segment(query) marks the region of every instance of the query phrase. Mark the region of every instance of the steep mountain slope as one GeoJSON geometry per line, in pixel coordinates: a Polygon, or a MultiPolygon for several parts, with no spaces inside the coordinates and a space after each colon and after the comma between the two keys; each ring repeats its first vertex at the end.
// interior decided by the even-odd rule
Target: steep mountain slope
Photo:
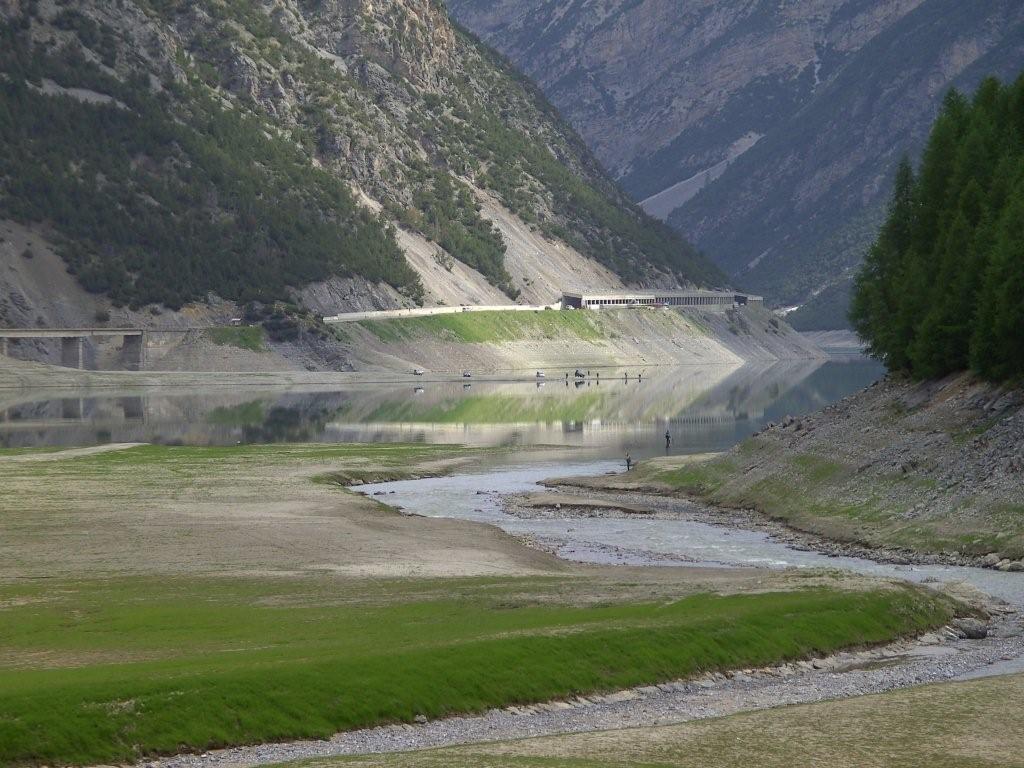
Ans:
{"type": "MultiPolygon", "coordinates": [[[[238,302],[291,297],[319,310],[422,301],[504,301],[539,298],[529,260],[555,262],[555,273],[590,282],[715,282],[721,274],[664,225],[651,221],[622,194],[542,96],[476,40],[451,25],[443,8],[430,0],[398,0],[380,5],[363,0],[241,0],[0,1],[0,218],[29,227],[43,247],[54,246],[85,289],[134,308],[159,304],[175,309],[213,294],[238,302]]],[[[29,308],[7,322],[32,320],[29,308]]]]}
{"type": "MultiPolygon", "coordinates": [[[[793,4],[758,0],[577,0],[567,3],[550,0],[450,0],[454,16],[512,58],[537,81],[627,190],[708,252],[738,282],[783,303],[798,303],[850,275],[875,233],[898,156],[916,152],[950,85],[970,90],[986,74],[1011,79],[1024,65],[1024,6],[1013,0],[967,3],[956,0],[813,0],[793,4]]],[[[842,298],[846,289],[828,293],[842,298]]]]}

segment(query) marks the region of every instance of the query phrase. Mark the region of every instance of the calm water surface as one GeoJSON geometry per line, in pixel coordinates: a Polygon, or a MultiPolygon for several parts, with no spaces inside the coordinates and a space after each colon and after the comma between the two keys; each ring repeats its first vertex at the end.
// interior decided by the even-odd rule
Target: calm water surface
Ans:
{"type": "Polygon", "coordinates": [[[206,445],[282,442],[381,442],[390,441],[522,446],[546,444],[577,447],[589,456],[622,456],[627,449],[637,458],[665,452],[664,433],[672,433],[671,454],[724,450],[770,421],[815,410],[870,383],[881,375],[883,369],[873,361],[857,358],[825,362],[811,361],[735,368],[726,366],[658,368],[625,372],[605,369],[585,381],[565,380],[563,371],[548,371],[546,380],[516,383],[460,382],[422,382],[410,376],[408,384],[361,386],[320,392],[277,390],[198,391],[169,395],[164,391],[136,390],[102,396],[72,392],[44,399],[29,393],[0,393],[0,447],[81,446],[114,441],[206,445]]]}

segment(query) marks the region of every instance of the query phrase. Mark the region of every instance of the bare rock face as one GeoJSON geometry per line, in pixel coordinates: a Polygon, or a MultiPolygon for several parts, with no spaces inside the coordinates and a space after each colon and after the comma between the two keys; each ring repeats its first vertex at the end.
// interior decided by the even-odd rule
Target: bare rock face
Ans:
{"type": "Polygon", "coordinates": [[[799,303],[822,287],[847,278],[876,229],[899,155],[917,152],[949,86],[971,89],[984,76],[1016,77],[1024,60],[1024,4],[1011,0],[971,4],[955,0],[812,0],[790,3],[754,3],[743,0],[585,0],[569,3],[548,0],[450,0],[453,15],[534,77],[603,163],[638,201],[665,194],[647,209],[663,217],[713,257],[736,281],[786,303],[799,303]]]}
{"type": "Polygon", "coordinates": [[[294,293],[305,307],[321,315],[329,315],[342,312],[370,311],[388,309],[409,304],[408,300],[389,287],[375,284],[361,278],[331,278],[330,280],[309,284],[294,293]]]}
{"type": "Polygon", "coordinates": [[[254,61],[243,53],[236,51],[227,62],[227,80],[226,85],[227,89],[236,95],[254,101],[258,100],[261,93],[260,76],[259,69],[254,61]]]}

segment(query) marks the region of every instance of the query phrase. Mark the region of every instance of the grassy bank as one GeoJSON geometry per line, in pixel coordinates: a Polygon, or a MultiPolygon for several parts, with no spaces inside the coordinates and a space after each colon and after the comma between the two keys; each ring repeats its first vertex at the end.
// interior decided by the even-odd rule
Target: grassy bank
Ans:
{"type": "Polygon", "coordinates": [[[726,595],[696,594],[674,599],[651,599],[651,588],[621,582],[601,599],[578,599],[560,578],[352,582],[322,577],[298,579],[167,579],[145,578],[9,583],[0,589],[0,765],[83,764],[132,760],[142,755],[300,737],[325,737],[337,730],[516,703],[655,682],[710,670],[759,665],[862,644],[879,643],[948,621],[952,608],[947,601],[906,586],[855,591],[818,586],[790,591],[726,595]]]}
{"type": "Polygon", "coordinates": [[[267,352],[264,329],[258,326],[227,326],[209,329],[205,332],[214,344],[222,346],[231,346],[256,352],[267,352]]]}
{"type": "Polygon", "coordinates": [[[925,686],[881,694],[810,705],[779,708],[678,725],[492,743],[409,753],[304,761],[303,768],[339,768],[346,765],[367,768],[630,768],[689,766],[708,768],[790,768],[794,766],[830,766],[834,768],[980,768],[1020,765],[1024,746],[1024,709],[1005,706],[1024,697],[1024,674],[966,682],[925,686]]]}
{"type": "Polygon", "coordinates": [[[531,339],[553,339],[568,336],[586,340],[599,340],[607,337],[598,315],[594,312],[547,310],[534,312],[524,311],[484,311],[382,320],[365,320],[358,323],[383,342],[390,343],[426,337],[463,343],[493,343],[531,339]]]}
{"type": "MultiPolygon", "coordinates": [[[[897,549],[911,552],[979,556],[998,551],[1008,558],[1024,557],[1024,504],[1011,502],[970,504],[970,499],[952,513],[928,514],[923,500],[942,489],[934,478],[896,469],[869,473],[858,471],[858,463],[840,454],[827,454],[820,450],[788,451],[770,437],[750,438],[731,453],[701,462],[644,462],[624,484],[631,486],[648,486],[666,493],[682,493],[719,506],[754,509],[795,528],[835,540],[884,549],[897,549]]],[[[610,484],[622,484],[612,478],[610,484]]]]}

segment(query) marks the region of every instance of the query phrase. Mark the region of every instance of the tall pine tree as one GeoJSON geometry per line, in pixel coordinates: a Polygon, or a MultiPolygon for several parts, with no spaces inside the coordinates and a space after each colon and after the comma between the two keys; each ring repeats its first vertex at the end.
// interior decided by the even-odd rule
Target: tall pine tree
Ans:
{"type": "Polygon", "coordinates": [[[981,83],[971,103],[954,91],[947,96],[928,141],[916,179],[907,161],[900,164],[888,215],[855,282],[850,319],[872,353],[895,371],[918,377],[932,377],[971,367],[990,379],[1024,377],[1024,76],[1006,88],[991,78],[981,83]]]}
{"type": "Polygon", "coordinates": [[[1017,186],[1006,207],[1000,222],[997,239],[986,274],[973,340],[971,360],[972,366],[982,375],[995,380],[1024,378],[1024,179],[1017,186]]]}

